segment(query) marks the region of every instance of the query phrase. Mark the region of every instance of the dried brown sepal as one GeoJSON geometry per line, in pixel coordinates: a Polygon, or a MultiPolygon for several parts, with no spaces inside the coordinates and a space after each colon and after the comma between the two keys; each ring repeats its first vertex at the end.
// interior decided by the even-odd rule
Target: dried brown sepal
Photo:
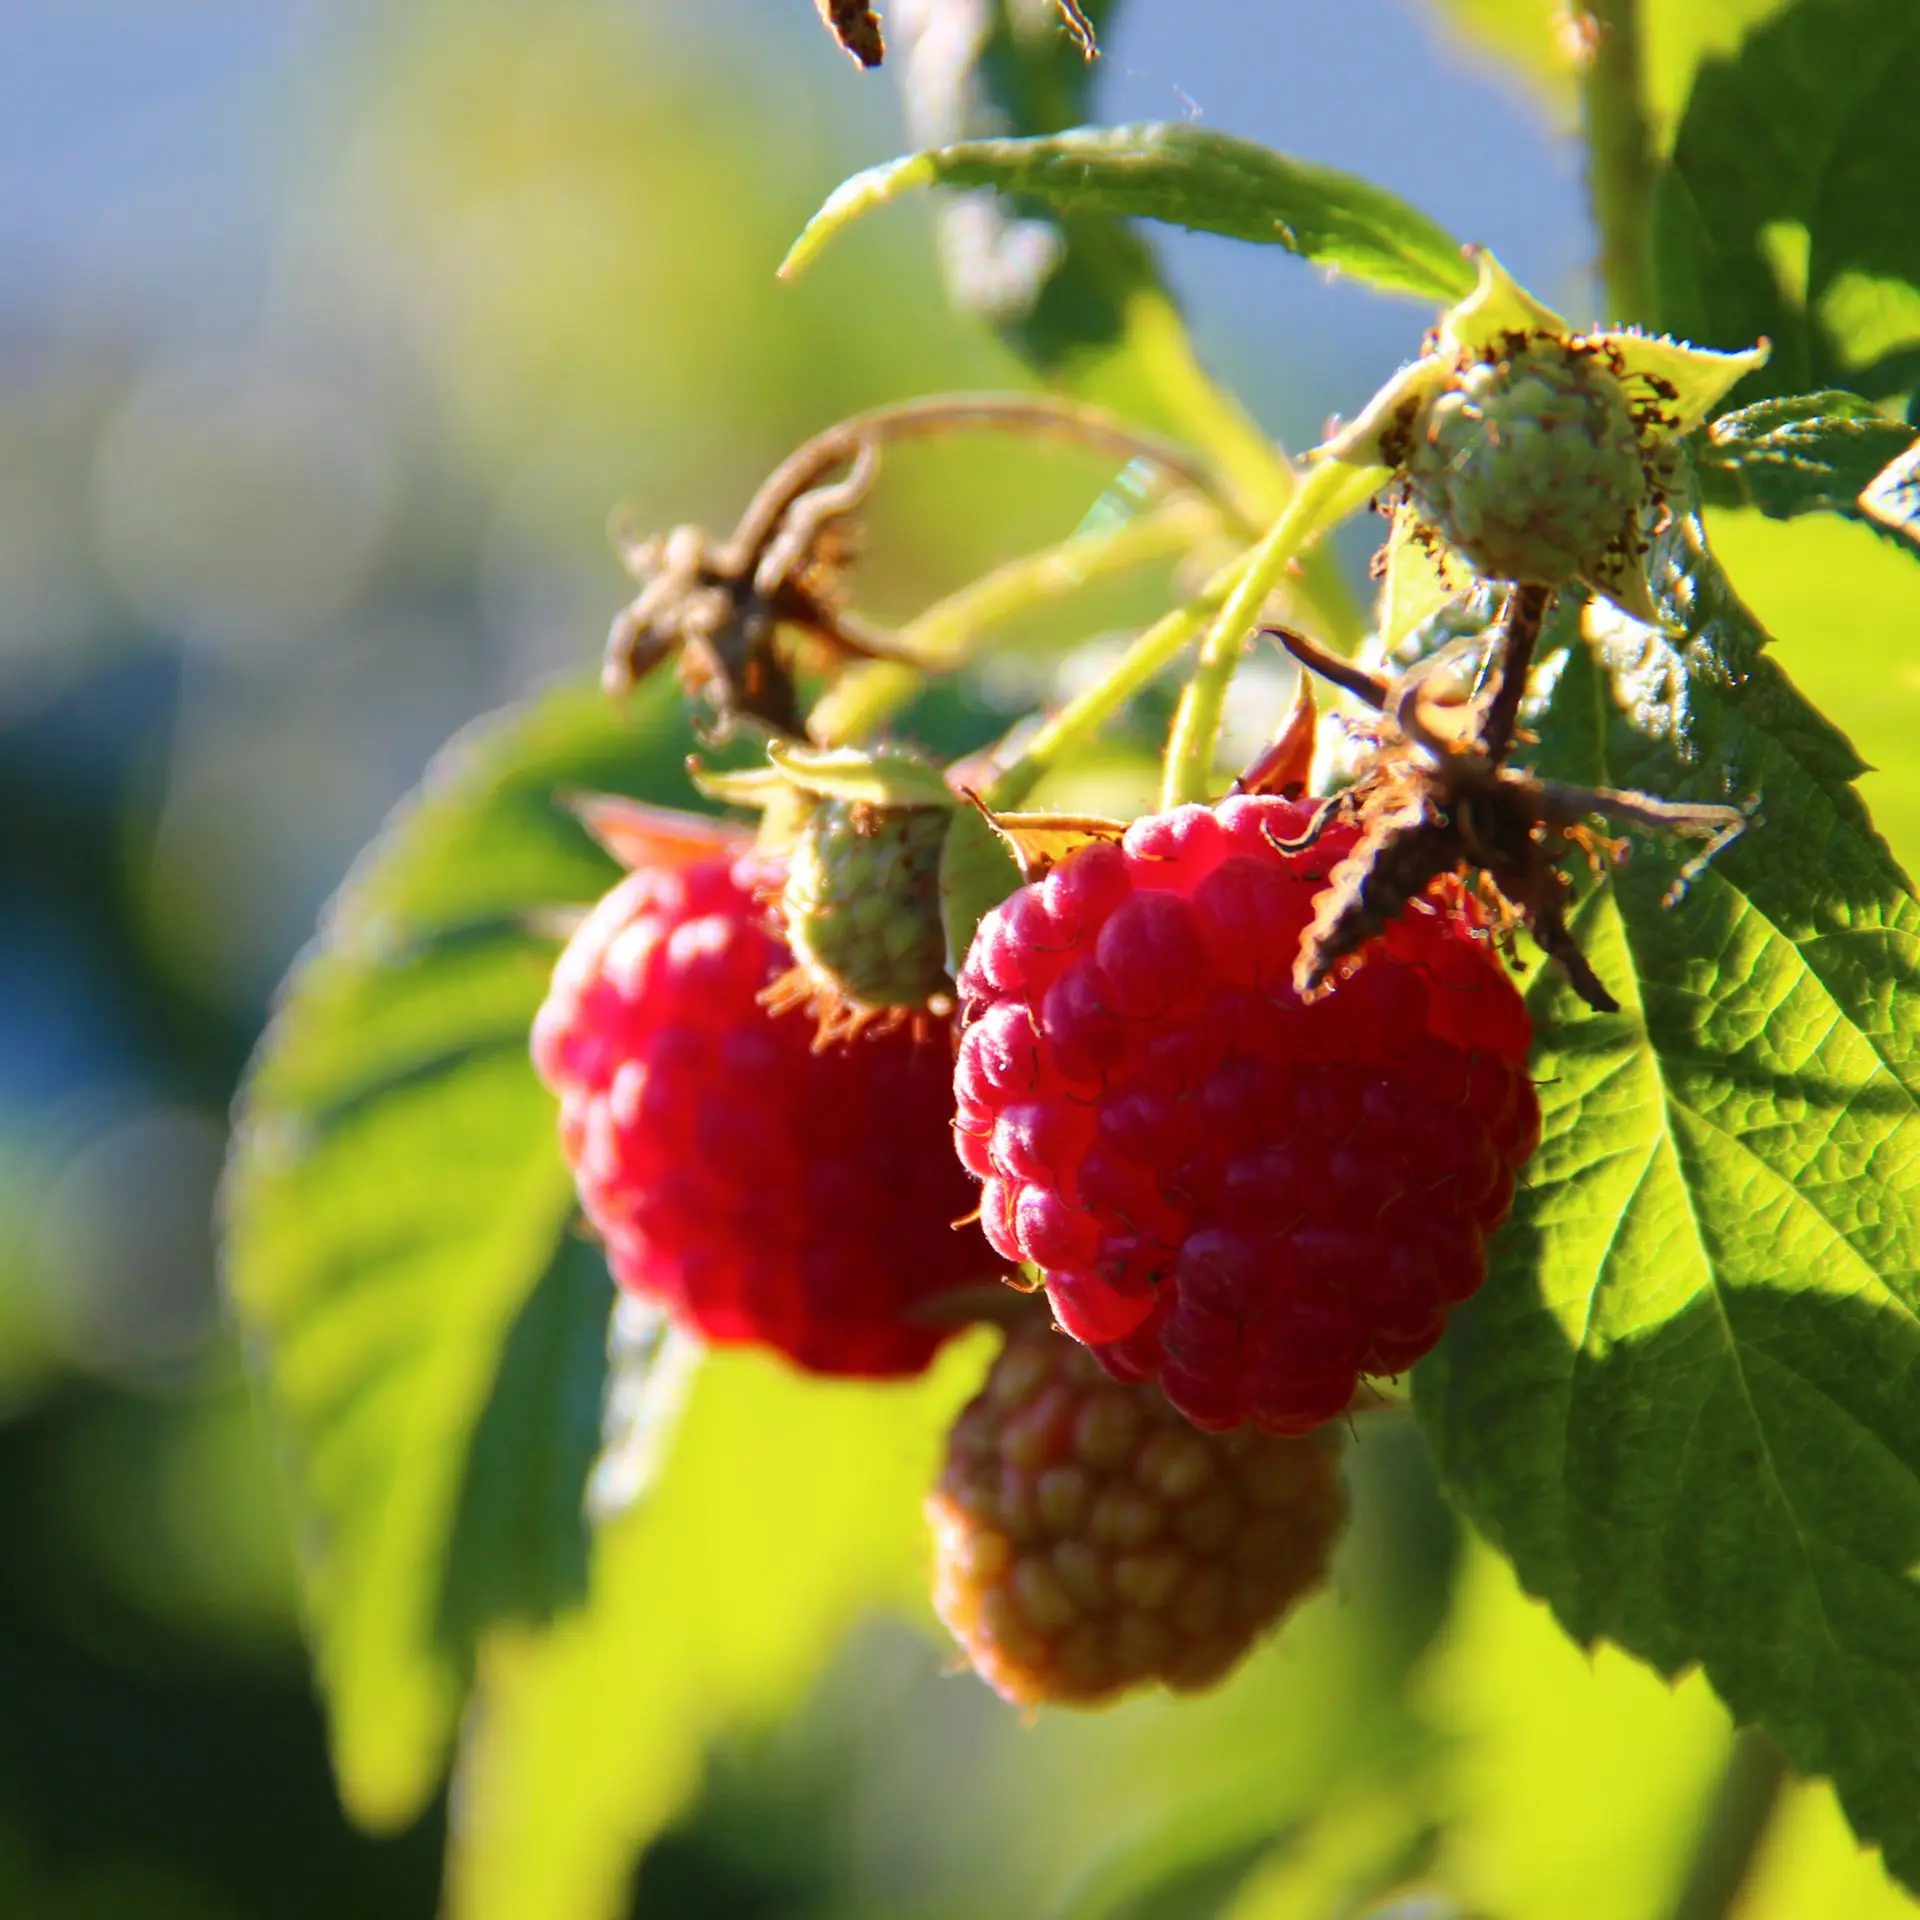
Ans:
{"type": "Polygon", "coordinates": [[[1237,778],[1231,791],[1236,794],[1275,795],[1294,798],[1304,793],[1311,775],[1317,736],[1317,708],[1309,676],[1303,670],[1297,678],[1294,699],[1276,737],[1237,778]]]}
{"type": "Polygon", "coordinates": [[[962,786],[960,796],[980,814],[1009,849],[1026,885],[1042,880],[1058,862],[1082,846],[1096,840],[1117,841],[1124,837],[1128,823],[1101,816],[1056,814],[1036,812],[995,812],[976,791],[962,786]]]}
{"type": "Polygon", "coordinates": [[[1100,51],[1095,31],[1091,21],[1077,0],[1055,0],[1065,28],[1075,41],[1085,61],[1090,62],[1098,58],[1100,51]]]}
{"type": "Polygon", "coordinates": [[[816,1028],[812,1051],[819,1054],[864,1038],[879,1038],[907,1027],[917,1042],[928,1043],[945,1027],[954,1009],[951,997],[943,994],[916,1008],[893,1006],[876,1007],[857,1004],[797,963],[761,990],[758,999],[774,1016],[803,1011],[814,1019],[816,1028]]]}
{"type": "Polygon", "coordinates": [[[1213,499],[1222,491],[1212,472],[1177,445],[1129,426],[1096,407],[1041,395],[960,394],[933,396],[871,410],[829,428],[794,451],[759,488],[730,537],[717,541],[693,525],[641,540],[616,537],[623,561],[643,588],[612,622],[603,658],[602,685],[610,697],[621,698],[656,667],[677,656],[686,689],[709,706],[708,740],[722,742],[746,719],[777,735],[802,739],[795,669],[809,645],[831,666],[874,658],[918,665],[891,637],[847,611],[846,577],[857,548],[853,520],[876,479],[883,444],[983,427],[1072,441],[1127,460],[1145,459],[1168,478],[1213,499]]]}
{"type": "Polygon", "coordinates": [[[751,838],[734,823],[708,816],[655,806],[620,795],[568,791],[556,797],[600,846],[628,872],[642,867],[680,869],[743,851],[751,838]]]}
{"type": "Polygon", "coordinates": [[[889,650],[845,614],[843,579],[854,549],[847,520],[865,497],[878,466],[878,447],[864,441],[807,473],[775,475],[779,490],[762,489],[731,538],[718,543],[689,525],[630,548],[623,557],[644,588],[611,624],[603,663],[602,688],[620,698],[657,665],[676,654],[688,693],[707,702],[712,715],[706,737],[724,741],[743,717],[789,737],[801,734],[793,654],[776,645],[783,628],[823,646],[831,657],[881,657],[889,650]],[[825,475],[842,463],[850,466],[844,479],[820,485],[825,475]]]}
{"type": "Polygon", "coordinates": [[[1513,588],[1493,643],[1491,683],[1466,700],[1443,697],[1434,683],[1448,659],[1434,655],[1391,681],[1331,657],[1306,637],[1275,629],[1275,636],[1301,661],[1376,709],[1375,751],[1360,779],[1324,807],[1304,838],[1310,842],[1335,818],[1354,823],[1360,836],[1329,877],[1295,964],[1294,987],[1305,998],[1322,991],[1338,967],[1437,883],[1473,880],[1491,910],[1496,936],[1508,948],[1513,923],[1524,925],[1589,1007],[1614,1013],[1619,1004],[1596,975],[1566,923],[1570,884],[1563,863],[1576,852],[1594,866],[1620,849],[1593,832],[1592,821],[1702,838],[1709,844],[1683,867],[1666,899],[1672,905],[1697,873],[1749,824],[1752,809],[1665,801],[1650,795],[1546,781],[1504,763],[1517,735],[1517,716],[1533,654],[1552,595],[1550,588],[1513,588]]]}
{"type": "Polygon", "coordinates": [[[862,67],[871,70],[882,65],[885,48],[879,15],[863,0],[815,0],[819,16],[842,49],[862,67]]]}

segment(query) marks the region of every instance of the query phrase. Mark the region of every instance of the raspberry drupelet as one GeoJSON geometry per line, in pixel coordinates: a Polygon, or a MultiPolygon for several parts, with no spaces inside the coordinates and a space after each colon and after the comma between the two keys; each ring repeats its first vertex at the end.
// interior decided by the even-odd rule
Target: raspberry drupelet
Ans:
{"type": "Polygon", "coordinates": [[[1124,1386],[1042,1320],[1014,1334],[951,1431],[945,1467],[927,1505],[935,1536],[934,1605],[983,1678],[1014,1703],[1093,1705],[1145,1684],[1195,1691],[1217,1683],[1294,1604],[1322,1582],[1347,1510],[1339,1473],[1340,1430],[1286,1439],[1244,1428],[1225,1436],[1196,1432],[1153,1386],[1124,1386]]]}
{"type": "Polygon", "coordinates": [[[1085,845],[983,919],[958,984],[969,1022],[956,1061],[956,1138],[961,1159],[982,1181],[982,1224],[996,1250],[1040,1268],[1058,1321],[1123,1381],[1155,1380],[1193,1425],[1220,1431],[1248,1421],[1275,1434],[1301,1434],[1342,1412],[1362,1375],[1397,1375],[1435,1344],[1448,1311],[1485,1278],[1485,1237],[1507,1214],[1516,1172],[1537,1145],[1540,1116],[1526,1065],[1531,1030],[1524,1003],[1450,882],[1391,923],[1320,995],[1303,1003],[1290,978],[1318,894],[1354,837],[1341,823],[1314,837],[1315,802],[1246,796],[1139,819],[1120,841],[1085,845]]]}
{"type": "Polygon", "coordinates": [[[601,901],[567,946],[533,1030],[534,1063],[561,1101],[560,1136],[585,1208],[621,1286],[660,1302],[709,1341],[768,1345],[811,1371],[879,1378],[921,1371],[958,1318],[927,1311],[940,1296],[1003,1271],[976,1226],[953,1227],[973,1210],[976,1190],[951,1158],[950,1047],[896,1031],[816,1053],[811,1018],[769,1013],[760,994],[793,963],[761,904],[782,882],[779,866],[744,853],[638,868],[601,901]]]}

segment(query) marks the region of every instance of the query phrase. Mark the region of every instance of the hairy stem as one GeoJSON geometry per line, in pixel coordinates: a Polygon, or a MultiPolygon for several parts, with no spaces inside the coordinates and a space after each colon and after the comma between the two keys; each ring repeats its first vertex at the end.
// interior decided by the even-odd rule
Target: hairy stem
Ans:
{"type": "Polygon", "coordinates": [[[799,496],[819,485],[832,471],[855,462],[866,448],[966,430],[1017,432],[1073,442],[1122,460],[1143,459],[1237,515],[1237,507],[1210,466],[1177,443],[1142,430],[1099,407],[1051,395],[988,393],[938,394],[878,407],[838,422],[793,451],[763,483],[746,510],[731,544],[743,553],[756,552],[768,542],[799,496]]]}
{"type": "Polygon", "coordinates": [[[1215,577],[1195,600],[1170,612],[1140,635],[1102,678],[1061,709],[1029,739],[1021,753],[995,777],[985,797],[996,810],[1017,807],[1066,751],[1104,725],[1169,666],[1194,639],[1242,576],[1251,558],[1244,555],[1215,577]]]}
{"type": "MultiPolygon", "coordinates": [[[[1176,422],[1205,453],[1250,524],[1250,531],[1268,525],[1283,512],[1302,480],[1298,469],[1243,409],[1238,400],[1212,380],[1198,360],[1177,311],[1162,292],[1136,294],[1130,304],[1129,328],[1137,347],[1131,359],[1149,373],[1152,410],[1176,422]]],[[[1327,637],[1342,651],[1353,651],[1366,629],[1366,621],[1331,553],[1317,551],[1304,556],[1298,596],[1327,637]]]]}
{"type": "Polygon", "coordinates": [[[1709,1804],[1684,1883],[1670,1913],[1670,1920],[1729,1920],[1753,1868],[1788,1777],[1784,1759],[1769,1737],[1755,1727],[1737,1733],[1722,1775],[1709,1804]]]}
{"type": "Polygon", "coordinates": [[[1587,47],[1581,86],[1583,128],[1588,146],[1588,180],[1591,208],[1600,239],[1600,266],[1610,320],[1651,324],[1656,320],[1650,239],[1651,205],[1656,172],[1651,132],[1644,101],[1638,0],[1588,0],[1584,12],[1587,47]]]}
{"type": "Polygon", "coordinates": [[[1500,675],[1483,728],[1484,750],[1494,764],[1503,761],[1510,747],[1520,707],[1526,691],[1534,654],[1552,598],[1552,589],[1532,584],[1513,587],[1504,613],[1498,658],[1500,675]]]}
{"type": "Polygon", "coordinates": [[[1061,542],[1011,560],[925,609],[891,637],[894,648],[909,659],[870,662],[845,674],[821,699],[808,718],[808,734],[821,745],[846,744],[868,736],[914,695],[925,672],[949,671],[974,654],[980,634],[1024,613],[1065,600],[1096,581],[1181,556],[1219,527],[1217,514],[1189,494],[1115,525],[1080,531],[1061,542]]]}
{"type": "Polygon", "coordinates": [[[1228,688],[1267,598],[1281,582],[1291,564],[1313,538],[1369,496],[1384,476],[1377,470],[1355,470],[1331,461],[1312,466],[1276,522],[1254,551],[1202,643],[1198,662],[1177,709],[1164,764],[1161,803],[1164,808],[1208,798],[1228,688]]]}

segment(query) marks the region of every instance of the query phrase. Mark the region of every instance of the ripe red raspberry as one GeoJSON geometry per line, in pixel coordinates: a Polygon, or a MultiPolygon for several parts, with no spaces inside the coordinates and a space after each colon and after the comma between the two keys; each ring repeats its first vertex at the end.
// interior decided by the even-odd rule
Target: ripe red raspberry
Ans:
{"type": "Polygon", "coordinates": [[[1519,995],[1459,904],[1419,903],[1389,926],[1324,996],[1303,1005],[1290,977],[1315,896],[1354,838],[1350,827],[1331,827],[1305,851],[1286,851],[1312,824],[1313,803],[1251,796],[1137,820],[1120,843],[1088,844],[984,918],[958,983],[972,1018],[957,1059],[957,1141],[962,1161],[983,1180],[983,1226],[998,1251],[1041,1268],[1058,1321],[1123,1380],[1155,1379],[1194,1425],[1221,1430],[1249,1420],[1273,1433],[1303,1433],[1346,1407],[1361,1374],[1398,1374],[1436,1342],[1447,1311],[1485,1278],[1484,1237],[1507,1213],[1516,1171],[1538,1143],[1538,1109],[1525,1066],[1531,1026],[1519,995]]]}
{"type": "Polygon", "coordinates": [[[780,886],[780,869],[742,853],[635,870],[602,900],[565,950],[532,1032],[535,1065],[561,1099],[560,1134],[588,1216],[603,1238],[614,1277],[633,1292],[661,1301],[712,1342],[768,1344],[814,1372],[886,1377],[919,1372],[948,1332],[915,1316],[936,1295],[994,1275],[1001,1267],[975,1227],[952,1228],[973,1210],[975,1189],[951,1158],[949,1048],[896,1032],[816,1054],[812,1020],[769,1013],[758,995],[792,964],[789,952],[767,929],[762,899],[780,886]]]}
{"type": "Polygon", "coordinates": [[[1116,1384],[1085,1350],[1044,1326],[1014,1334],[950,1434],[947,1462],[927,1507],[935,1533],[934,1605],[982,1677],[1013,1702],[1090,1704],[1152,1681],[1186,1692],[1217,1683],[1287,1609],[1321,1582],[1345,1513],[1336,1434],[1283,1439],[1245,1428],[1225,1435],[1197,1432],[1155,1388],[1116,1384]]]}

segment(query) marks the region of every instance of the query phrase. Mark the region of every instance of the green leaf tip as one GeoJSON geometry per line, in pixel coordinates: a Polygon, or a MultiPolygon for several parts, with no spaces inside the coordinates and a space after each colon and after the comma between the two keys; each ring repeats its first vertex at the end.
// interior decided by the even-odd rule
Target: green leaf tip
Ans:
{"type": "Polygon", "coordinates": [[[1055,209],[1147,219],[1275,246],[1386,292],[1439,302],[1465,293],[1472,275],[1457,241],[1427,216],[1371,182],[1187,122],[1080,128],[1024,138],[965,141],[923,151],[856,174],[835,191],[799,237],[779,271],[789,279],[852,220],[916,188],[938,184],[985,189],[1043,202],[1055,209]]]}
{"type": "Polygon", "coordinates": [[[834,237],[860,217],[918,188],[936,184],[940,176],[933,155],[922,154],[907,156],[863,170],[849,177],[834,191],[801,232],[776,270],[776,278],[785,281],[795,280],[834,237]]]}

